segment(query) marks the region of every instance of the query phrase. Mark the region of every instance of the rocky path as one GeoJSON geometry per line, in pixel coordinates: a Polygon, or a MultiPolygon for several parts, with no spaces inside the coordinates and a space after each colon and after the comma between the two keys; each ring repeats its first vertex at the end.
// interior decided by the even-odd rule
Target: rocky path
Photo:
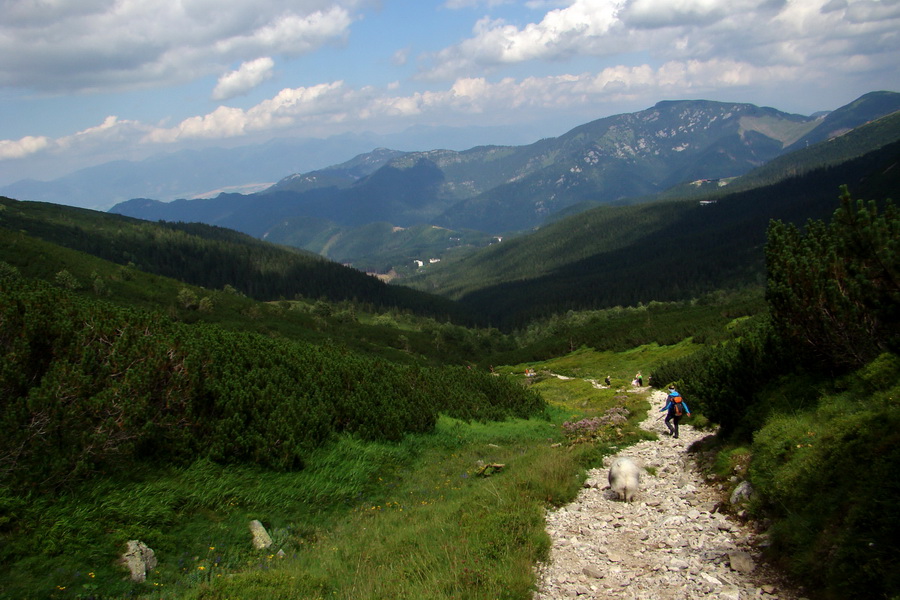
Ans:
{"type": "MultiPolygon", "coordinates": [[[[651,397],[651,409],[641,427],[660,434],[660,440],[641,442],[622,451],[620,455],[629,456],[648,471],[642,476],[641,489],[634,502],[627,504],[616,499],[607,482],[608,468],[592,470],[582,491],[574,502],[548,514],[547,527],[553,541],[550,562],[538,568],[539,588],[533,600],[578,598],[680,600],[707,598],[727,600],[773,599],[792,600],[797,596],[776,582],[758,563],[752,546],[755,534],[743,525],[716,511],[720,493],[706,484],[687,454],[689,445],[709,434],[696,431],[682,420],[679,440],[668,436],[659,409],[664,405],[665,393],[656,391],[651,397]]],[[[607,457],[606,467],[614,457],[607,457]]]]}

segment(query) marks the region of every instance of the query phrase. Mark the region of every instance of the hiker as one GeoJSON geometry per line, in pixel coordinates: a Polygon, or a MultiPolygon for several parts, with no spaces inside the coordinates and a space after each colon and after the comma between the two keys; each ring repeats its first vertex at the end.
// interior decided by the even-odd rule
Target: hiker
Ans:
{"type": "Polygon", "coordinates": [[[605,379],[605,384],[607,387],[611,386],[611,378],[608,374],[605,379]]]}
{"type": "Polygon", "coordinates": [[[636,380],[639,387],[643,387],[643,377],[641,373],[642,372],[638,372],[635,377],[636,380]]]}
{"type": "Polygon", "coordinates": [[[659,412],[668,411],[665,419],[665,423],[669,431],[669,435],[672,435],[675,439],[679,438],[679,424],[681,417],[685,415],[690,416],[690,411],[680,394],[673,385],[669,385],[668,391],[667,402],[659,412]]]}

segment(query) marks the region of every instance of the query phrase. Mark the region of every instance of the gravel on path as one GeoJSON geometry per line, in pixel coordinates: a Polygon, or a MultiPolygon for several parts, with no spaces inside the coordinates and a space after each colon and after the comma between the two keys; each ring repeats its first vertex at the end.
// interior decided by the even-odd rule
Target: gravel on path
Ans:
{"type": "Polygon", "coordinates": [[[688,446],[710,434],[693,429],[683,418],[678,440],[668,435],[660,409],[665,404],[665,391],[650,394],[651,407],[641,427],[659,434],[659,439],[643,441],[625,449],[617,456],[628,456],[644,469],[639,493],[631,504],[618,500],[607,484],[608,466],[615,457],[607,457],[603,468],[590,470],[585,485],[575,501],[547,514],[547,530],[553,540],[550,561],[538,567],[538,588],[532,600],[581,599],[650,599],[795,600],[797,595],[778,580],[777,573],[761,565],[755,546],[757,535],[750,527],[718,511],[722,493],[708,484],[687,453],[688,446]]]}

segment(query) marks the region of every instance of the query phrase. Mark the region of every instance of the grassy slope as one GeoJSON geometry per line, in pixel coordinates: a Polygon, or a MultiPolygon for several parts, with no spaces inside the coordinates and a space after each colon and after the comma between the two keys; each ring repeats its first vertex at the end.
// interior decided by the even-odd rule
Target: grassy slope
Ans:
{"type": "MultiPolygon", "coordinates": [[[[547,376],[548,371],[579,372],[584,378],[601,378],[610,372],[625,375],[683,351],[677,348],[650,348],[617,356],[583,351],[559,360],[536,364],[540,375],[531,383],[555,406],[550,421],[521,419],[483,425],[442,418],[434,435],[412,436],[398,444],[365,444],[346,437],[321,450],[302,473],[274,473],[249,466],[224,468],[203,460],[185,469],[138,472],[127,480],[100,481],[60,498],[34,498],[24,505],[10,495],[0,495],[0,507],[17,512],[17,524],[0,521],[5,547],[0,598],[85,597],[89,594],[150,598],[438,598],[530,598],[534,562],[546,556],[548,542],[543,527],[543,508],[570,501],[579,489],[585,467],[597,464],[602,455],[643,436],[633,429],[646,407],[638,396],[626,394],[626,404],[634,413],[621,438],[612,436],[606,444],[553,447],[553,442],[563,441],[558,425],[566,420],[592,416],[623,402],[615,390],[596,390],[582,378],[563,380],[547,376]],[[115,561],[117,539],[142,539],[155,550],[160,563],[144,584],[124,583],[115,561]],[[247,522],[259,518],[272,534],[276,545],[262,552],[250,549],[247,522]],[[487,478],[476,475],[478,461],[505,464],[502,471],[487,478]],[[39,549],[29,540],[47,540],[39,549]]],[[[504,377],[522,378],[523,364],[502,369],[504,377]]]]}
{"type": "MultiPolygon", "coordinates": [[[[4,537],[0,598],[89,596],[166,598],[283,597],[481,597],[485,595],[526,598],[532,579],[532,565],[547,551],[541,516],[544,505],[564,502],[578,492],[582,467],[595,463],[604,450],[582,447],[573,453],[550,447],[548,440],[560,440],[557,425],[567,419],[593,415],[615,402],[613,391],[598,391],[581,379],[565,381],[540,375],[532,384],[556,405],[550,421],[535,420],[480,424],[441,418],[435,435],[411,436],[399,444],[364,443],[345,437],[318,452],[301,473],[278,473],[251,466],[222,467],[204,460],[181,469],[161,468],[132,473],[128,478],[100,479],[56,497],[22,498],[0,489],[0,536],[4,537]],[[161,562],[142,586],[125,583],[115,560],[122,539],[142,539],[155,549],[161,562]],[[271,552],[255,552],[248,546],[247,520],[262,519],[288,557],[280,562],[271,552]],[[507,464],[503,473],[484,479],[473,476],[477,460],[507,464]],[[31,540],[49,540],[36,550],[31,540]]],[[[276,335],[347,339],[369,336],[372,351],[385,352],[374,340],[378,329],[413,338],[417,332],[411,314],[386,320],[393,323],[340,334],[331,321],[324,331],[316,313],[286,309],[294,303],[262,304],[239,295],[206,290],[120,266],[16,232],[1,229],[3,260],[28,274],[52,281],[64,269],[84,285],[82,292],[131,305],[163,307],[172,319],[208,320],[276,335]],[[184,289],[213,298],[214,309],[207,314],[178,305],[177,296],[184,289]]],[[[653,346],[619,356],[583,350],[559,362],[533,363],[537,368],[599,378],[611,373],[624,380],[632,370],[649,369],[655,360],[682,354],[686,349],[653,346]]],[[[501,369],[502,376],[521,378],[523,365],[501,369]]],[[[445,337],[440,353],[452,352],[453,337],[445,337]]]]}

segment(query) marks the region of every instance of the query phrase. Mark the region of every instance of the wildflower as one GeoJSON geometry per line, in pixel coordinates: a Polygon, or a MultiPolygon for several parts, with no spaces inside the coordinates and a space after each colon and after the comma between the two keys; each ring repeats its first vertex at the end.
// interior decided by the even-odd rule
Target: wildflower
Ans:
{"type": "Polygon", "coordinates": [[[198,565],[198,570],[205,570],[205,566],[201,565],[199,567],[198,565]]]}
{"type": "Polygon", "coordinates": [[[94,578],[95,577],[95,573],[93,572],[89,572],[88,575],[90,578],[94,578]]]}

